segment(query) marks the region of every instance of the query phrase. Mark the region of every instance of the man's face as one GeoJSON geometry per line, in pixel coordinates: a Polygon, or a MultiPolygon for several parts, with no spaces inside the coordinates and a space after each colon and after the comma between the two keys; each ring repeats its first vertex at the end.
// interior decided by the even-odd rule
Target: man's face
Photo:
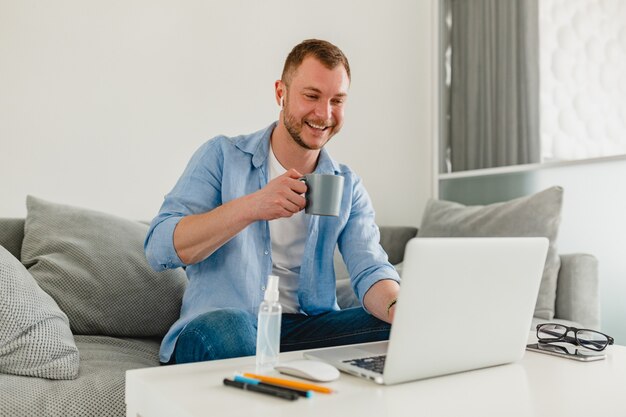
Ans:
{"type": "Polygon", "coordinates": [[[292,139],[303,148],[311,150],[321,149],[335,134],[339,132],[343,124],[344,108],[349,86],[349,79],[345,69],[341,64],[331,70],[328,69],[314,57],[307,57],[292,75],[290,83],[284,95],[283,122],[292,139]]]}

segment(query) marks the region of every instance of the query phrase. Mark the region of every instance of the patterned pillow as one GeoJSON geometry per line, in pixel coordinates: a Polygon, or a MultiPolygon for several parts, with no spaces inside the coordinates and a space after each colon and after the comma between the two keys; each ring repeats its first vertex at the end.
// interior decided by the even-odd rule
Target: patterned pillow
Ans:
{"type": "Polygon", "coordinates": [[[156,272],[148,265],[142,246],[148,229],[146,224],[95,211],[52,203],[28,195],[24,238],[22,248],[22,261],[42,289],[51,295],[68,317],[73,333],[83,335],[103,335],[123,337],[140,337],[163,336],[169,328],[179,317],[183,294],[187,281],[185,272],[181,269],[156,272]]]}
{"type": "Polygon", "coordinates": [[[55,301],[40,288],[26,269],[8,250],[0,245],[0,372],[18,375],[55,379],[73,379],[77,376],[79,368],[79,353],[70,330],[67,316],[59,308],[55,301]]]}

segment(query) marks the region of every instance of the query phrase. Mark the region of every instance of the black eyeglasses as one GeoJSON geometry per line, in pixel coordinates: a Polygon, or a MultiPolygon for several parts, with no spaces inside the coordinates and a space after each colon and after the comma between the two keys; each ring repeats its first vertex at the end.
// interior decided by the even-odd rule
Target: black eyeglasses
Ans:
{"type": "Polygon", "coordinates": [[[602,351],[609,345],[615,343],[613,338],[603,333],[597,331],[585,329],[580,329],[553,323],[545,323],[537,325],[537,335],[538,341],[542,343],[565,342],[580,346],[584,348],[596,351],[602,351]],[[573,337],[567,335],[569,332],[573,332],[573,337]]]}

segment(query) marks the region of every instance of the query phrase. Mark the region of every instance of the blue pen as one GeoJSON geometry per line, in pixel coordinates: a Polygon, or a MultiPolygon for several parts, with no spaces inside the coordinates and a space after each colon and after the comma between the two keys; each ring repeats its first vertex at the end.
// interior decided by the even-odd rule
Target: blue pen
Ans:
{"type": "Polygon", "coordinates": [[[235,375],[234,378],[235,381],[244,383],[249,384],[263,386],[276,388],[288,392],[294,393],[298,395],[303,397],[310,398],[313,396],[313,392],[309,390],[306,391],[272,384],[263,382],[257,379],[250,378],[239,375],[235,375]]]}

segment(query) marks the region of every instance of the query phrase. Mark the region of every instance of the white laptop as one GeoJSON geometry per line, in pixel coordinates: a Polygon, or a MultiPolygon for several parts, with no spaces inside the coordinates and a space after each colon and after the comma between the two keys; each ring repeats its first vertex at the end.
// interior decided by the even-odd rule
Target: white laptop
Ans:
{"type": "Polygon", "coordinates": [[[350,374],[370,379],[381,384],[393,384],[519,361],[524,354],[548,249],[548,238],[413,238],[406,246],[401,287],[389,341],[334,347],[305,352],[304,357],[325,361],[350,374]]]}

